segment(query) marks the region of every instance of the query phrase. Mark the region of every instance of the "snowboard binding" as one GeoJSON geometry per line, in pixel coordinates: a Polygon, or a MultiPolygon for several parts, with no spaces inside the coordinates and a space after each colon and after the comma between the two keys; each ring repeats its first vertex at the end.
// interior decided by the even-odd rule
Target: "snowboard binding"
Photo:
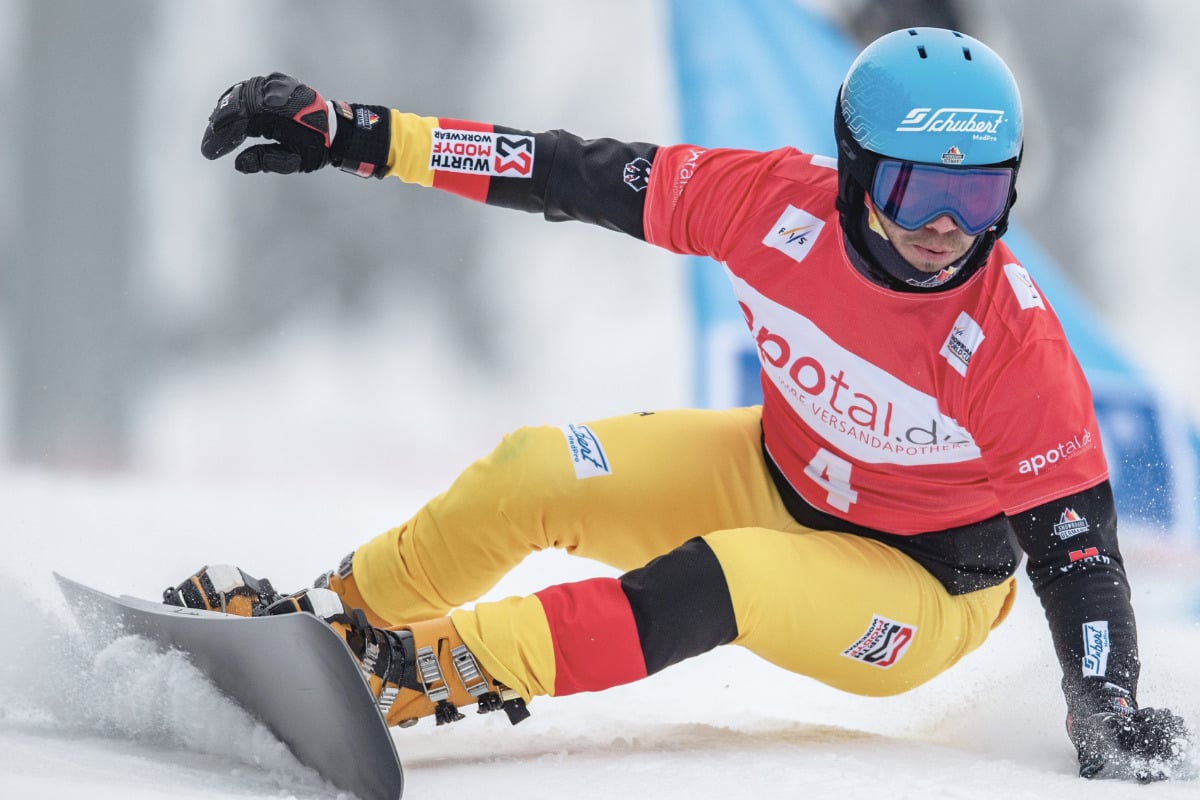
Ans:
{"type": "Polygon", "coordinates": [[[267,608],[282,598],[267,579],[256,579],[236,567],[224,564],[204,567],[177,586],[167,588],[163,594],[163,602],[169,605],[206,610],[242,616],[261,616],[267,613],[267,608]]]}
{"type": "Polygon", "coordinates": [[[300,612],[316,615],[343,637],[354,656],[388,726],[408,727],[424,716],[433,716],[439,725],[462,720],[461,706],[476,705],[479,714],[503,710],[513,725],[530,716],[523,698],[491,677],[463,641],[448,616],[395,628],[374,625],[365,611],[348,606],[340,593],[320,586],[281,596],[266,579],[258,579],[231,565],[206,566],[180,584],[164,591],[163,600],[166,604],[246,616],[271,616],[300,612]]]}

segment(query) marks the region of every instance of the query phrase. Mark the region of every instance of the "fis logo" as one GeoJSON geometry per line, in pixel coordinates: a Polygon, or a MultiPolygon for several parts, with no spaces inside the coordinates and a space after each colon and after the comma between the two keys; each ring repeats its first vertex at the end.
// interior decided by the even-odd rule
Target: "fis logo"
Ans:
{"type": "Polygon", "coordinates": [[[1021,309],[1039,308],[1045,310],[1045,303],[1040,293],[1027,272],[1019,263],[1009,263],[1004,266],[1004,271],[1021,309]]]}
{"type": "Polygon", "coordinates": [[[802,262],[811,250],[824,225],[823,220],[801,209],[789,205],[763,240],[764,245],[779,250],[797,262],[802,262]]]}
{"type": "Polygon", "coordinates": [[[883,669],[889,668],[899,661],[903,656],[915,637],[916,627],[911,625],[894,621],[875,614],[866,632],[852,645],[842,652],[843,656],[883,669]]]}

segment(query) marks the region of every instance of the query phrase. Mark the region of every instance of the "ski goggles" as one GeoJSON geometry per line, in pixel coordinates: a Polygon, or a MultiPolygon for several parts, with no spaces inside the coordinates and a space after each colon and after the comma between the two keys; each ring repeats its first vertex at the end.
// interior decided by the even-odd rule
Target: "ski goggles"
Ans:
{"type": "Polygon", "coordinates": [[[972,236],[980,234],[994,225],[1007,210],[1015,171],[1009,167],[982,167],[954,168],[928,164],[882,159],[877,164],[871,190],[871,199],[876,209],[902,228],[909,230],[917,230],[943,215],[949,215],[964,232],[972,236]]]}

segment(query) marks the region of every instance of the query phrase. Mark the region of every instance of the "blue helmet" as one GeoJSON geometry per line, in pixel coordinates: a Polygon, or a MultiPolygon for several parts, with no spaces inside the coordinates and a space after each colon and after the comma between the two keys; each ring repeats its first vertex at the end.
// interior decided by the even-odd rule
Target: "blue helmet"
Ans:
{"type": "Polygon", "coordinates": [[[870,44],[853,63],[839,91],[835,121],[843,213],[861,202],[865,192],[871,190],[881,160],[938,166],[943,172],[989,166],[1011,172],[993,222],[982,216],[991,235],[1001,236],[1007,226],[1008,211],[1015,200],[1015,176],[1022,156],[1023,130],[1022,104],[1015,79],[1003,60],[982,42],[958,32],[934,28],[910,28],[889,33],[870,44]]]}

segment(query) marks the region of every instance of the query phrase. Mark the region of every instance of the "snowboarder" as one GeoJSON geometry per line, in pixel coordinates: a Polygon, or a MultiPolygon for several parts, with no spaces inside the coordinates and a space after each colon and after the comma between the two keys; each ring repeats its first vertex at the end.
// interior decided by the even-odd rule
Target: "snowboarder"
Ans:
{"type": "Polygon", "coordinates": [[[1014,603],[1015,571],[1024,555],[1062,667],[1068,731],[1085,777],[1159,778],[1186,756],[1190,733],[1178,715],[1137,704],[1139,661],[1130,590],[1117,540],[1117,518],[1090,390],[1049,302],[1001,238],[1007,229],[1024,144],[1019,88],[1002,58],[978,40],[949,30],[918,28],[892,32],[869,45],[851,66],[835,101],[836,159],[787,148],[765,152],[581,138],[561,130],[542,133],[331,100],[284,73],[246,79],[222,94],[203,137],[202,155],[216,160],[255,136],[270,140],[239,151],[234,167],[242,173],[306,173],[331,165],[363,177],[391,177],[494,205],[604,226],[678,253],[707,255],[725,267],[761,359],[762,407],[665,411],[515,431],[403,524],[365,543],[310,588],[285,597],[235,568],[206,568],[165,594],[168,602],[249,614],[301,610],[322,615],[349,640],[390,724],[459,719],[462,706],[505,710],[518,722],[532,697],[600,690],[641,678],[720,645],[737,644],[786,669],[848,692],[877,696],[901,693],[934,678],[981,645],[1014,603]],[[532,551],[556,547],[615,566],[623,575],[569,583],[464,610],[532,551]]]}

